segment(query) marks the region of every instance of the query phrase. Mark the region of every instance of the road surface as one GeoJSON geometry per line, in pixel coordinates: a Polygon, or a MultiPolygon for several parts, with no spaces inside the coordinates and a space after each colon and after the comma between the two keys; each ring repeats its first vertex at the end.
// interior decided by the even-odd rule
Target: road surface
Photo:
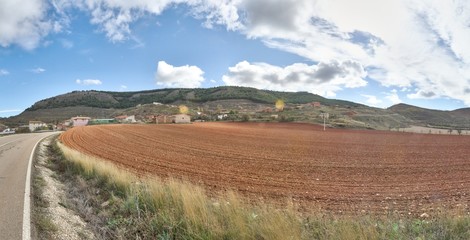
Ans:
{"type": "Polygon", "coordinates": [[[37,142],[43,138],[55,133],[51,132],[44,133],[24,134],[11,135],[0,137],[0,240],[29,239],[29,222],[23,226],[23,220],[25,214],[29,220],[29,206],[25,207],[25,191],[28,166],[32,152],[37,142]],[[26,234],[22,234],[24,230],[26,234]]]}

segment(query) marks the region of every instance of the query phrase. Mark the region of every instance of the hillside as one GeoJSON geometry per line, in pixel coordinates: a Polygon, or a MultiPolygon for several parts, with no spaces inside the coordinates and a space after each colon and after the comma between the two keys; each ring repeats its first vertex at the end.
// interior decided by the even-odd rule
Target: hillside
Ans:
{"type": "Polygon", "coordinates": [[[164,104],[164,106],[184,104],[195,108],[202,107],[211,110],[220,109],[241,109],[254,112],[267,107],[271,107],[276,100],[280,99],[284,100],[287,104],[301,104],[313,102],[321,102],[323,105],[351,107],[363,106],[363,105],[351,102],[324,98],[318,95],[305,92],[281,92],[264,90],[260,90],[253,88],[224,86],[204,89],[162,89],[133,92],[85,91],[76,91],[45,99],[37,102],[20,114],[16,116],[0,120],[4,124],[14,126],[25,124],[30,120],[39,120],[47,122],[58,122],[71,117],[79,115],[89,116],[95,118],[106,118],[122,114],[134,114],[141,115],[150,114],[153,112],[174,112],[176,109],[163,109],[150,106],[144,106],[156,102],[164,104]]]}
{"type": "Polygon", "coordinates": [[[42,109],[46,109],[81,106],[84,107],[124,109],[136,106],[140,104],[149,104],[155,102],[170,104],[179,101],[187,101],[195,103],[202,103],[211,101],[233,99],[244,99],[259,103],[271,104],[280,98],[287,103],[295,103],[300,104],[318,101],[325,105],[340,105],[359,106],[360,104],[341,100],[327,99],[317,95],[305,92],[282,92],[263,90],[259,90],[254,88],[225,86],[205,89],[200,88],[196,89],[162,89],[146,91],[132,92],[115,92],[93,91],[76,91],[39,101],[25,111],[34,111],[42,109]]]}
{"type": "Polygon", "coordinates": [[[204,89],[162,89],[132,92],[86,91],[76,91],[41,100],[17,116],[4,119],[0,119],[0,123],[10,126],[15,126],[26,124],[31,120],[38,120],[53,123],[57,123],[71,117],[80,115],[95,118],[108,118],[120,115],[136,115],[137,119],[145,120],[145,116],[159,114],[174,114],[178,112],[178,105],[182,104],[188,106],[191,115],[196,116],[198,112],[203,112],[204,120],[216,120],[218,112],[233,112],[229,120],[240,120],[243,115],[249,115],[252,120],[261,121],[271,121],[275,114],[284,121],[295,121],[320,123],[324,121],[319,117],[322,112],[330,113],[329,125],[335,127],[382,129],[404,128],[413,125],[433,127],[470,129],[470,109],[466,108],[452,111],[443,111],[427,109],[404,104],[398,104],[386,109],[379,109],[348,101],[329,99],[313,94],[305,92],[282,92],[263,90],[253,88],[224,86],[204,89]],[[280,113],[275,113],[274,104],[278,99],[282,99],[286,103],[284,111],[280,113]],[[320,102],[322,107],[314,107],[309,104],[313,102],[320,102]]]}
{"type": "Polygon", "coordinates": [[[391,107],[387,109],[392,112],[397,113],[409,119],[414,121],[420,125],[432,127],[455,128],[462,128],[466,129],[470,128],[470,108],[459,109],[451,111],[445,111],[422,108],[406,104],[398,104],[391,107]]]}

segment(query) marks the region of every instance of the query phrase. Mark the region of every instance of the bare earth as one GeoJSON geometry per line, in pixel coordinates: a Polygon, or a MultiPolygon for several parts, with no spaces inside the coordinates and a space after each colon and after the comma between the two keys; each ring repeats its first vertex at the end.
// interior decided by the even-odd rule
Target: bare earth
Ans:
{"type": "Polygon", "coordinates": [[[384,131],[370,131],[323,129],[319,126],[307,124],[283,123],[198,123],[186,125],[119,125],[91,126],[74,128],[61,135],[61,141],[74,149],[114,162],[120,166],[142,175],[153,174],[163,177],[169,176],[186,179],[204,185],[210,192],[233,188],[249,198],[281,202],[289,198],[303,207],[338,212],[370,212],[377,213],[394,211],[410,214],[430,213],[442,209],[451,210],[456,209],[467,210],[470,197],[470,136],[415,134],[384,131]]]}

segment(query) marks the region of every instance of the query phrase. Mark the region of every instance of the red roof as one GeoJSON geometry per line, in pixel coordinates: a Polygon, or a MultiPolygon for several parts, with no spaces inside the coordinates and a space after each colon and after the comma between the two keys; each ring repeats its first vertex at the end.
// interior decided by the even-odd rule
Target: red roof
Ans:
{"type": "Polygon", "coordinates": [[[115,117],[115,119],[125,119],[129,116],[126,115],[123,115],[115,117]]]}

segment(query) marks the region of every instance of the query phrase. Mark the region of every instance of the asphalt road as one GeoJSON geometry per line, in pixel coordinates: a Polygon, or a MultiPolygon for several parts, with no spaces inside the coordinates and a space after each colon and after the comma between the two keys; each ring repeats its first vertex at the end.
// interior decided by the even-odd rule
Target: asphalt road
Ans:
{"type": "MultiPolygon", "coordinates": [[[[0,137],[0,240],[29,239],[29,236],[23,236],[23,221],[24,213],[25,193],[26,179],[29,161],[33,150],[37,142],[43,138],[55,133],[49,132],[44,133],[24,134],[11,135],[0,137]]],[[[27,223],[26,228],[29,232],[29,223],[27,223]]]]}

